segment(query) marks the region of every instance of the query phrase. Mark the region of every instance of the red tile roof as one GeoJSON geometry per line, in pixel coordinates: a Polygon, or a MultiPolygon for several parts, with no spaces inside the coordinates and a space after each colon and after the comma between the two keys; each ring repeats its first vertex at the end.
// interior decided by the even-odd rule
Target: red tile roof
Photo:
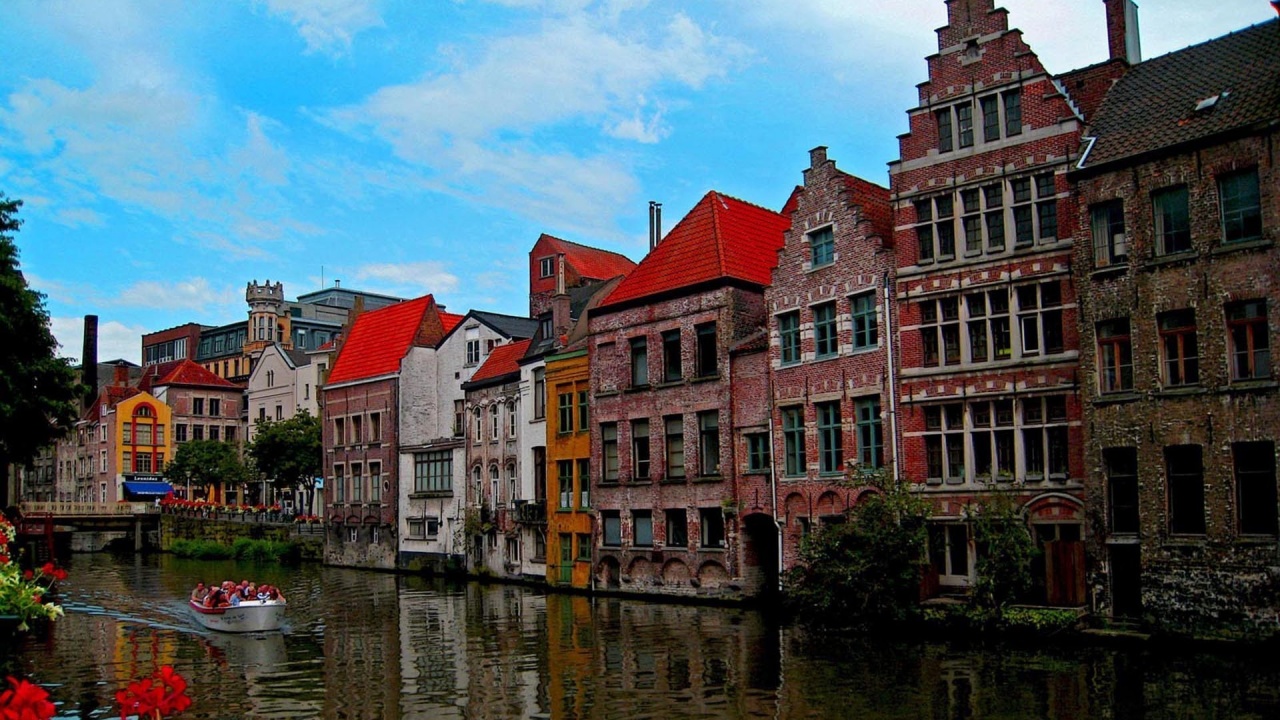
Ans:
{"type": "Polygon", "coordinates": [[[443,327],[443,334],[447,335],[462,322],[465,316],[458,314],[439,311],[438,314],[441,320],[443,327]]]}
{"type": "Polygon", "coordinates": [[[433,296],[426,296],[366,312],[358,316],[341,348],[328,379],[329,385],[392,374],[399,371],[401,361],[418,339],[425,323],[444,321],[443,314],[437,310],[433,296]]]}
{"type": "Polygon", "coordinates": [[[708,192],[601,304],[608,306],[714,280],[736,279],[767,287],[790,220],[777,212],[716,192],[708,192]]]}
{"type": "Polygon", "coordinates": [[[474,383],[510,374],[519,372],[518,360],[523,357],[529,346],[531,340],[526,339],[515,342],[497,346],[491,352],[487,360],[473,375],[470,382],[474,383]]]}
{"type": "Polygon", "coordinates": [[[150,392],[153,387],[177,385],[195,387],[227,389],[239,388],[236,384],[222,378],[198,364],[188,359],[183,359],[144,367],[139,386],[145,391],[150,392]]]}
{"type": "Polygon", "coordinates": [[[629,273],[637,264],[620,254],[578,244],[549,235],[543,234],[542,240],[546,240],[545,247],[557,253],[563,253],[567,264],[573,267],[581,278],[597,280],[604,280],[629,273]]]}
{"type": "Polygon", "coordinates": [[[104,405],[113,409],[117,404],[142,392],[136,387],[112,385],[105,388],[100,392],[96,401],[85,412],[84,419],[89,422],[98,422],[101,418],[101,410],[104,405]]]}

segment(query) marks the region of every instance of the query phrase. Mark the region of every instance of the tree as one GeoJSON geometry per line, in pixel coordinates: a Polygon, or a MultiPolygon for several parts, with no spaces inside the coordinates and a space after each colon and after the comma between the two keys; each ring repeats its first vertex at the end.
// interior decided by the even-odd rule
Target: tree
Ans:
{"type": "Polygon", "coordinates": [[[313,514],[315,479],[320,475],[323,457],[320,420],[304,409],[290,418],[277,421],[266,419],[257,421],[254,438],[247,450],[258,471],[270,479],[278,489],[290,490],[301,487],[306,491],[307,514],[313,514]]]}
{"type": "Polygon", "coordinates": [[[237,485],[249,480],[249,471],[240,458],[237,447],[231,443],[215,440],[195,440],[180,444],[172,460],[165,468],[165,476],[172,482],[214,487],[218,489],[214,496],[221,498],[221,484],[237,485]]]}
{"type": "Polygon", "coordinates": [[[55,357],[58,345],[51,331],[43,295],[29,287],[20,268],[18,250],[12,236],[22,225],[17,213],[22,203],[0,194],[0,506],[7,506],[17,499],[9,496],[9,463],[29,465],[40,450],[63,435],[78,417],[80,395],[83,391],[77,380],[76,371],[67,359],[55,357]]]}
{"type": "Polygon", "coordinates": [[[1009,494],[1001,492],[993,495],[969,512],[974,524],[974,536],[978,557],[975,567],[976,578],[973,589],[974,604],[981,608],[1001,610],[1009,603],[1024,599],[1033,584],[1031,565],[1039,551],[1031,535],[1024,515],[1017,502],[1009,494]]]}
{"type": "Polygon", "coordinates": [[[881,472],[859,478],[878,489],[863,496],[850,511],[847,521],[825,526],[809,536],[801,546],[799,564],[787,574],[786,591],[788,603],[810,620],[822,623],[836,622],[870,628],[887,621],[903,621],[917,612],[920,575],[926,548],[925,505],[903,484],[881,472]]]}

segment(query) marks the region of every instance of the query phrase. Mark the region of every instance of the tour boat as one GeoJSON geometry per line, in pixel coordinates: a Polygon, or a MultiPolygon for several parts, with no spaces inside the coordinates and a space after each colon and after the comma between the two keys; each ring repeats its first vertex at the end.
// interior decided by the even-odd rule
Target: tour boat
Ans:
{"type": "Polygon", "coordinates": [[[213,608],[208,608],[194,601],[188,601],[197,621],[206,628],[224,632],[238,633],[271,631],[279,629],[288,603],[282,600],[267,601],[245,600],[238,605],[213,608]]]}

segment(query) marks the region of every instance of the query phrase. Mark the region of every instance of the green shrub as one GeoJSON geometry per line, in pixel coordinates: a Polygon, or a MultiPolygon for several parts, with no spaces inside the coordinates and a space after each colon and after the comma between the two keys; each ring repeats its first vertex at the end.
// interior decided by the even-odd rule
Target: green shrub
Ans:
{"type": "Polygon", "coordinates": [[[265,540],[258,540],[242,537],[236,539],[231,547],[214,542],[203,540],[175,540],[170,547],[170,552],[176,556],[203,560],[224,559],[235,559],[256,562],[296,562],[300,556],[300,550],[294,543],[265,540]]]}
{"type": "Polygon", "coordinates": [[[1033,583],[1031,562],[1039,553],[1020,507],[1010,495],[997,492],[971,512],[974,523],[975,542],[977,546],[976,581],[973,587],[973,601],[979,608],[1002,609],[1010,603],[1024,600],[1033,583]]]}
{"type": "Polygon", "coordinates": [[[203,540],[190,540],[180,539],[174,541],[170,547],[170,552],[180,557],[205,560],[214,559],[228,559],[234,556],[234,551],[230,548],[215,542],[203,540]]]}

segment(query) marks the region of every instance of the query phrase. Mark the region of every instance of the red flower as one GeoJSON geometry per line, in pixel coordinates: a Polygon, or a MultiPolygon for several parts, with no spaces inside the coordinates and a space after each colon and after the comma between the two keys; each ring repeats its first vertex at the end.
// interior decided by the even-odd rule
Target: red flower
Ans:
{"type": "Polygon", "coordinates": [[[0,553],[0,565],[8,564],[10,560],[9,556],[6,554],[0,553]]]}
{"type": "Polygon", "coordinates": [[[68,576],[68,572],[60,568],[56,568],[53,573],[54,578],[59,581],[65,580],[68,576]]]}
{"type": "Polygon", "coordinates": [[[30,570],[26,570],[22,573],[25,580],[32,580],[34,576],[33,572],[30,570]]]}
{"type": "Polygon", "coordinates": [[[51,562],[47,562],[41,567],[41,571],[44,575],[51,576],[54,574],[55,568],[54,564],[51,562]]]}
{"type": "Polygon", "coordinates": [[[56,708],[48,699],[48,693],[43,689],[25,680],[18,680],[12,677],[8,677],[9,688],[0,693],[0,717],[4,720],[47,720],[55,714],[56,708]]]}
{"type": "Polygon", "coordinates": [[[170,666],[165,665],[150,678],[131,683],[126,690],[117,691],[116,700],[120,707],[122,720],[131,715],[163,717],[180,712],[191,706],[191,700],[185,693],[187,685],[185,679],[170,666]]]}

